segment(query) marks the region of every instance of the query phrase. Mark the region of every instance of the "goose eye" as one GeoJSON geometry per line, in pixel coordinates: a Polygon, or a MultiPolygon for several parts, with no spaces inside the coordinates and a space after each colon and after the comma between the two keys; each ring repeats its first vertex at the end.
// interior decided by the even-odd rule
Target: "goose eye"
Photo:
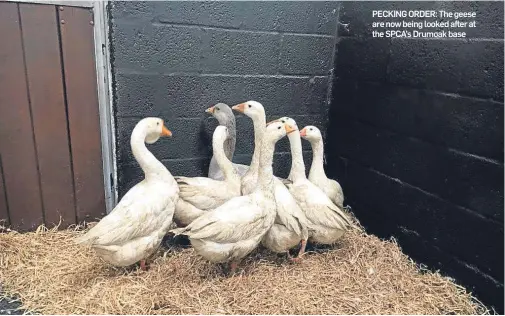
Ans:
{"type": "Polygon", "coordinates": [[[280,125],[278,128],[279,129],[281,129],[280,125]]]}
{"type": "Polygon", "coordinates": [[[215,109],[219,111],[221,109],[217,108],[215,109]]]}
{"type": "Polygon", "coordinates": [[[253,106],[249,104],[250,105],[248,105],[250,109],[251,107],[253,106]]]}
{"type": "Polygon", "coordinates": [[[157,126],[158,125],[161,123],[157,122],[157,126]]]}
{"type": "Polygon", "coordinates": [[[314,128],[310,128],[311,132],[313,129],[314,128]]]}

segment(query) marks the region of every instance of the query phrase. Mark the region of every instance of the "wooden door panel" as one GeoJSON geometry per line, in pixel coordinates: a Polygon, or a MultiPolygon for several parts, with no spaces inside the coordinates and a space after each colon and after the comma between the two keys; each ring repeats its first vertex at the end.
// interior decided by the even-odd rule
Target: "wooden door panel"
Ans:
{"type": "Polygon", "coordinates": [[[65,227],[76,222],[73,181],[68,135],[67,122],[60,53],[56,8],[51,5],[19,4],[20,13],[30,100],[40,176],[41,188],[46,225],[52,226],[60,221],[60,215],[63,221],[61,226],[65,227]]]}
{"type": "Polygon", "coordinates": [[[64,7],[60,14],[60,19],[65,20],[65,24],[60,25],[68,107],[69,128],[70,132],[76,195],[77,217],[78,221],[91,220],[102,216],[105,212],[105,199],[101,150],[100,125],[94,52],[93,24],[89,22],[94,20],[92,13],[89,9],[73,7],[64,7]]]}
{"type": "Polygon", "coordinates": [[[43,222],[49,226],[58,223],[61,215],[63,220],[62,227],[84,220],[93,220],[105,215],[105,197],[102,166],[100,124],[94,52],[94,29],[92,10],[84,8],[11,2],[0,2],[0,42],[9,44],[0,45],[0,219],[9,219],[13,228],[24,231],[34,229],[43,222]]]}
{"type": "Polygon", "coordinates": [[[19,19],[18,4],[10,2],[0,2],[0,43],[8,43],[0,48],[0,146],[6,191],[10,214],[11,223],[20,230],[31,230],[43,223],[43,214],[38,172],[38,168],[27,89],[23,50],[19,19]]]}

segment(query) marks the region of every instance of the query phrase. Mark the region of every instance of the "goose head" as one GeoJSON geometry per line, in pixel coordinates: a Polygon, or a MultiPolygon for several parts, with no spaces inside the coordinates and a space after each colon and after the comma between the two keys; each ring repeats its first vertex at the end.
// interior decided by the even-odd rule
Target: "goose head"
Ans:
{"type": "Polygon", "coordinates": [[[270,122],[270,123],[275,122],[280,122],[284,124],[287,124],[292,128],[297,131],[298,131],[298,127],[296,121],[293,119],[289,117],[282,117],[280,118],[275,120],[270,122]]]}
{"type": "Polygon", "coordinates": [[[144,139],[146,143],[151,144],[155,143],[161,136],[170,137],[172,136],[172,132],[166,128],[162,119],[154,117],[148,117],[139,121],[135,127],[134,132],[138,131],[144,135],[146,135],[144,139]]]}
{"type": "Polygon", "coordinates": [[[205,112],[210,114],[215,118],[217,119],[220,125],[226,125],[229,121],[234,119],[234,117],[233,113],[231,109],[227,104],[222,103],[218,103],[213,106],[207,109],[206,110],[205,112]]]}
{"type": "Polygon", "coordinates": [[[232,109],[245,114],[247,116],[254,120],[265,116],[265,112],[264,108],[262,104],[256,101],[248,101],[234,106],[233,105],[232,109]]]}
{"type": "Polygon", "coordinates": [[[315,142],[321,140],[322,140],[322,135],[320,131],[317,127],[309,125],[310,126],[305,126],[300,132],[300,136],[310,142],[315,142]]]}
{"type": "Polygon", "coordinates": [[[264,138],[272,143],[275,143],[287,135],[297,130],[294,126],[289,123],[283,123],[283,122],[279,120],[275,120],[268,123],[267,124],[264,138]]]}

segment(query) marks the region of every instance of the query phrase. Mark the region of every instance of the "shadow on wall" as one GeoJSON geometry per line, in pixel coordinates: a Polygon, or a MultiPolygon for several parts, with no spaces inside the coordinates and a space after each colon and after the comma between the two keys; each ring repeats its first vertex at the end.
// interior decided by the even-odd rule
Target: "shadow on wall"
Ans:
{"type": "MultiPolygon", "coordinates": [[[[454,278],[473,292],[483,302],[503,313],[504,247],[503,236],[503,152],[504,140],[503,69],[503,3],[497,2],[342,2],[338,21],[348,26],[339,30],[335,61],[336,65],[326,143],[328,175],[341,181],[346,199],[368,231],[383,237],[395,236],[405,251],[417,261],[454,278]],[[475,42],[467,39],[372,38],[373,9],[415,10],[424,9],[457,12],[476,12],[476,28],[459,28],[470,38],[480,38],[475,42]]],[[[438,17],[433,20],[449,20],[438,17]]]]}

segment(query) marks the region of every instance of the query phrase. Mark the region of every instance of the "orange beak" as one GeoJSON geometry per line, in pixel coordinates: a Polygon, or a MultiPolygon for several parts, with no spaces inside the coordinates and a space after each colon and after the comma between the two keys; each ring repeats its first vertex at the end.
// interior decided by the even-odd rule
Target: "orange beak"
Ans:
{"type": "Polygon", "coordinates": [[[165,127],[165,125],[162,125],[162,129],[161,136],[170,137],[172,136],[172,132],[165,127]]]}
{"type": "Polygon", "coordinates": [[[306,135],[306,130],[304,127],[300,132],[300,136],[305,137],[306,135]]]}
{"type": "Polygon", "coordinates": [[[284,124],[286,132],[286,134],[288,134],[295,131],[297,129],[294,129],[291,125],[287,124],[284,124]]]}
{"type": "Polygon", "coordinates": [[[244,113],[246,105],[245,103],[241,103],[241,104],[236,105],[232,107],[232,109],[242,113],[244,113]]]}
{"type": "Polygon", "coordinates": [[[277,120],[274,120],[267,123],[266,126],[268,126],[273,123],[278,122],[279,122],[278,118],[277,120]]]}
{"type": "Polygon", "coordinates": [[[215,107],[213,106],[205,110],[206,113],[213,114],[215,110],[215,107]]]}

